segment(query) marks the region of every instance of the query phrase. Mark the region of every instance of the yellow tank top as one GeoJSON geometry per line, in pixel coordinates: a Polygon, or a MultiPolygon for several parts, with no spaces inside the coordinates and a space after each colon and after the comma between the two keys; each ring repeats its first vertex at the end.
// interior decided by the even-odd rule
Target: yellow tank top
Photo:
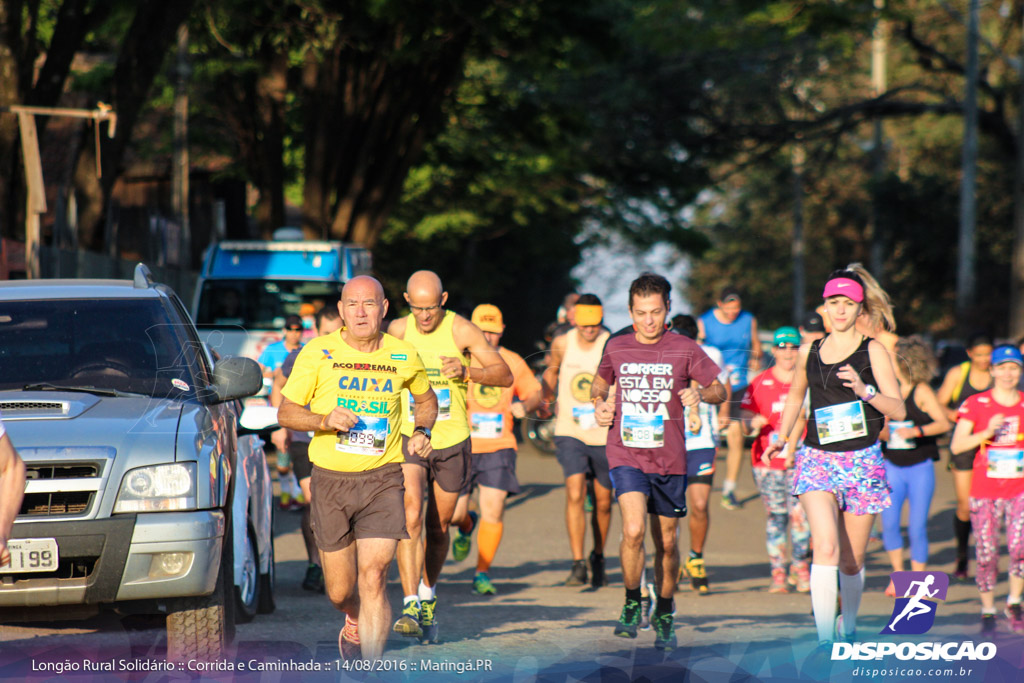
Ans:
{"type": "Polygon", "coordinates": [[[585,350],[581,348],[578,330],[574,328],[566,332],[566,347],[559,371],[557,399],[558,409],[555,427],[555,435],[575,438],[588,445],[597,446],[605,445],[608,431],[606,427],[597,426],[593,404],[590,399],[590,391],[593,378],[599,366],[605,344],[610,335],[607,331],[602,332],[590,349],[585,350]]]}
{"type": "MultiPolygon", "coordinates": [[[[444,376],[441,371],[441,356],[460,358],[462,365],[469,365],[462,352],[455,343],[453,333],[455,312],[447,311],[439,326],[432,333],[424,334],[419,331],[412,315],[408,315],[404,339],[416,349],[426,369],[427,377],[438,399],[438,415],[432,431],[431,444],[434,449],[443,449],[459,444],[470,437],[467,413],[467,384],[444,376]]],[[[414,426],[409,391],[402,393],[404,417],[401,433],[411,437],[414,426]]]]}

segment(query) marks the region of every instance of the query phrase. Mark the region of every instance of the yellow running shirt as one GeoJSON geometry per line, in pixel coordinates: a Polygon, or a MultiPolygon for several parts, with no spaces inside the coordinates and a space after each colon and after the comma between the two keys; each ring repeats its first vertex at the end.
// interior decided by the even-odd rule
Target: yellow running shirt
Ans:
{"type": "MultiPolygon", "coordinates": [[[[441,373],[442,362],[440,356],[459,358],[463,365],[468,365],[461,349],[456,346],[453,334],[453,327],[456,316],[455,312],[447,311],[439,326],[429,334],[419,333],[415,319],[411,314],[407,318],[404,341],[412,345],[418,353],[426,369],[427,376],[438,399],[438,415],[432,431],[431,444],[435,450],[453,447],[470,437],[466,407],[467,383],[449,379],[441,373]]],[[[400,433],[411,437],[414,428],[408,393],[402,395],[404,418],[400,433]]]]}
{"type": "Polygon", "coordinates": [[[517,449],[516,437],[513,432],[513,419],[511,411],[513,396],[525,400],[542,387],[522,357],[514,352],[503,347],[499,347],[498,352],[513,373],[514,381],[512,387],[500,387],[481,385],[474,382],[469,383],[468,402],[469,418],[473,454],[491,453],[504,449],[517,449]]]}
{"type": "Polygon", "coordinates": [[[425,393],[430,385],[423,365],[413,346],[385,333],[378,351],[367,353],[354,349],[343,340],[340,330],[309,341],[299,354],[282,393],[287,399],[299,405],[309,405],[313,413],[325,415],[338,406],[344,406],[360,417],[359,422],[347,432],[316,431],[309,448],[309,459],[317,466],[335,471],[350,472],[372,470],[387,464],[403,461],[399,428],[401,419],[401,398],[407,388],[418,395],[425,393]]]}

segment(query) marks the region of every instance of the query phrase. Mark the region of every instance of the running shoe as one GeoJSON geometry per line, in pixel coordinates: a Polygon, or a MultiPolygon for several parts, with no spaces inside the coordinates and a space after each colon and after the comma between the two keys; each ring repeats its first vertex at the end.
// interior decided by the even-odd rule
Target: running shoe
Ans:
{"type": "Polygon", "coordinates": [[[777,567],[772,570],[771,575],[771,582],[767,592],[771,593],[788,593],[786,571],[784,567],[777,567]]]}
{"type": "Polygon", "coordinates": [[[279,499],[279,508],[282,510],[288,510],[292,509],[292,497],[290,493],[286,492],[281,492],[279,499]]]}
{"type": "Polygon", "coordinates": [[[856,628],[850,633],[845,632],[842,613],[836,617],[834,628],[834,636],[835,642],[846,642],[851,643],[856,640],[856,628]]]}
{"type": "Polygon", "coordinates": [[[1006,604],[1005,615],[1010,621],[1010,626],[1013,631],[1018,632],[1024,630],[1024,614],[1022,614],[1022,608],[1020,603],[1006,604]]]}
{"type": "Polygon", "coordinates": [[[477,572],[474,577],[472,586],[472,590],[479,595],[492,595],[497,593],[496,589],[485,572],[477,572]]]}
{"type": "Polygon", "coordinates": [[[436,597],[430,600],[421,600],[420,625],[422,629],[421,644],[435,643],[438,642],[438,623],[435,617],[435,613],[437,605],[436,597]]]}
{"type": "Polygon", "coordinates": [[[723,493],[721,501],[722,507],[728,510],[738,510],[741,506],[734,493],[730,491],[727,493],[723,493]]]}
{"type": "Polygon", "coordinates": [[[315,564],[310,563],[306,571],[305,576],[302,582],[301,587],[305,590],[313,592],[323,593],[325,588],[324,577],[321,567],[315,564]]]}
{"type": "Polygon", "coordinates": [[[357,622],[353,620],[346,613],[345,623],[344,627],[340,630],[338,642],[339,650],[342,660],[352,660],[361,659],[361,644],[359,635],[357,622]]]}
{"type": "Polygon", "coordinates": [[[592,551],[589,557],[589,561],[591,573],[591,587],[598,588],[607,585],[607,580],[605,570],[605,563],[604,556],[596,554],[596,551],[592,551]]]}
{"type": "Polygon", "coordinates": [[[670,613],[663,614],[655,612],[651,619],[655,634],[654,648],[659,650],[666,651],[672,650],[677,646],[674,625],[674,616],[670,613]]]}
{"type": "Polygon", "coordinates": [[[997,619],[995,613],[982,613],[981,618],[981,633],[991,633],[995,631],[997,626],[997,619]]]}
{"type": "Polygon", "coordinates": [[[593,497],[589,490],[588,491],[585,498],[584,507],[584,511],[588,513],[594,511],[594,502],[593,497]]]}
{"type": "Polygon", "coordinates": [[[691,579],[691,589],[701,594],[707,594],[709,590],[705,566],[703,558],[695,558],[689,557],[686,561],[682,571],[691,579]]]}
{"type": "Polygon", "coordinates": [[[622,637],[632,638],[636,638],[637,634],[637,630],[640,623],[641,605],[639,601],[627,599],[622,610],[619,620],[614,630],[614,635],[622,637]]]}
{"type": "Polygon", "coordinates": [[[954,579],[961,582],[965,582],[969,580],[968,571],[968,561],[967,557],[958,557],[957,564],[954,573],[954,579]]]}
{"type": "Polygon", "coordinates": [[[793,563],[791,566],[788,581],[790,585],[794,586],[797,592],[805,593],[810,591],[810,572],[808,564],[805,562],[803,563],[793,563]]]}
{"type": "Polygon", "coordinates": [[[567,586],[580,586],[585,585],[588,581],[587,562],[583,560],[576,560],[574,562],[569,576],[563,584],[567,586]]]}
{"type": "Polygon", "coordinates": [[[393,627],[394,632],[411,637],[420,637],[423,633],[421,625],[421,606],[416,602],[411,600],[405,604],[402,614],[396,621],[393,627]]]}
{"type": "Polygon", "coordinates": [[[464,560],[470,552],[473,532],[477,523],[478,516],[476,512],[469,511],[468,516],[471,521],[471,525],[468,532],[463,532],[461,528],[457,528],[455,537],[452,542],[452,558],[457,562],[464,560]]]}
{"type": "Polygon", "coordinates": [[[639,629],[643,631],[650,630],[651,626],[652,600],[651,596],[654,592],[650,590],[647,596],[642,596],[640,602],[640,618],[639,629]]]}

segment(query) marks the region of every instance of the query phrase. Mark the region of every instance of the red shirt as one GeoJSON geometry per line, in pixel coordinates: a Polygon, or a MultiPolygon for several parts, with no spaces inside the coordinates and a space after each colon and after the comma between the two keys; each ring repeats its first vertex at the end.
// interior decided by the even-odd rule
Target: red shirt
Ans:
{"type": "Polygon", "coordinates": [[[1006,420],[990,442],[979,448],[974,457],[973,474],[970,494],[971,498],[1000,499],[1010,499],[1024,493],[1024,436],[1021,429],[1024,425],[1024,396],[1018,391],[1016,403],[1008,407],[996,402],[992,396],[992,389],[968,398],[958,409],[958,419],[969,421],[973,424],[972,433],[984,431],[994,415],[1003,414],[1006,420]]]}
{"type": "Polygon", "coordinates": [[[714,382],[721,370],[694,341],[677,334],[666,333],[656,344],[641,344],[633,333],[611,338],[605,347],[597,374],[611,386],[616,386],[614,419],[608,434],[606,449],[609,467],[630,466],[649,474],[681,475],[686,473],[684,411],[678,393],[689,386],[691,378],[706,388],[714,382]]]}
{"type": "MultiPolygon", "coordinates": [[[[778,380],[770,368],[758,375],[747,388],[743,396],[741,409],[767,417],[769,421],[756,436],[751,449],[752,467],[765,467],[760,457],[773,440],[781,424],[782,414],[791,385],[778,380]]],[[[785,470],[785,459],[781,453],[770,461],[769,469],[785,470]]]]}

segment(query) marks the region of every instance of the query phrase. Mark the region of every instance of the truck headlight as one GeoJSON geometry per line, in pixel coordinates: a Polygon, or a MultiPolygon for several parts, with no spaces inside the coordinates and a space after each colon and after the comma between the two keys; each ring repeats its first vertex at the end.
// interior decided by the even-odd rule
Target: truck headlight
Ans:
{"type": "Polygon", "coordinates": [[[196,509],[196,462],[187,462],[145,467],[131,470],[124,476],[114,507],[113,513],[183,510],[196,509]]]}

